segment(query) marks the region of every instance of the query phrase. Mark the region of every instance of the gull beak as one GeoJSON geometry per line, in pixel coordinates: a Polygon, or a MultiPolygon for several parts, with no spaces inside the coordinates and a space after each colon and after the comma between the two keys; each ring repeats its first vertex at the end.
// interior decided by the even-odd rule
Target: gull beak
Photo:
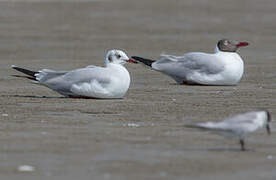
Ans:
{"type": "Polygon", "coordinates": [[[240,47],[248,46],[250,44],[247,42],[240,42],[235,46],[240,47]]]}
{"type": "Polygon", "coordinates": [[[138,62],[132,58],[128,58],[130,59],[126,60],[126,62],[133,63],[137,64],[138,62]]]}
{"type": "Polygon", "coordinates": [[[267,134],[270,135],[271,133],[270,126],[268,122],[266,125],[267,134]]]}

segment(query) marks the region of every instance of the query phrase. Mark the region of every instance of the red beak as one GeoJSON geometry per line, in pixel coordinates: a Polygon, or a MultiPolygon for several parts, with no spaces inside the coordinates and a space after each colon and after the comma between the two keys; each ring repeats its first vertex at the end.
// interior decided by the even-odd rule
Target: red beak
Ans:
{"type": "Polygon", "coordinates": [[[134,63],[138,63],[138,62],[131,58],[125,62],[134,63]]]}
{"type": "Polygon", "coordinates": [[[235,46],[240,47],[248,46],[250,44],[247,42],[240,42],[235,46]]]}

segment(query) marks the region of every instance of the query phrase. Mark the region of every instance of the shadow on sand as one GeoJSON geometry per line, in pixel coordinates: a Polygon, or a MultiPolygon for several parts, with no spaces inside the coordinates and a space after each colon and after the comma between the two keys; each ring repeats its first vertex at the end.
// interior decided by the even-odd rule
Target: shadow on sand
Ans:
{"type": "Polygon", "coordinates": [[[186,148],[181,150],[186,151],[203,151],[218,152],[256,152],[252,149],[247,149],[244,151],[243,151],[239,148],[223,148],[217,147],[219,148],[186,148]]]}
{"type": "Polygon", "coordinates": [[[40,98],[47,99],[62,99],[67,98],[69,97],[57,96],[42,96],[28,95],[0,95],[0,97],[12,97],[27,98],[35,98],[42,99],[40,98]]]}
{"type": "Polygon", "coordinates": [[[27,95],[0,95],[0,97],[12,97],[27,98],[31,98],[46,99],[86,99],[101,100],[123,100],[123,98],[107,98],[109,99],[101,98],[86,97],[80,96],[75,97],[73,96],[66,97],[64,96],[43,96],[27,95]]]}

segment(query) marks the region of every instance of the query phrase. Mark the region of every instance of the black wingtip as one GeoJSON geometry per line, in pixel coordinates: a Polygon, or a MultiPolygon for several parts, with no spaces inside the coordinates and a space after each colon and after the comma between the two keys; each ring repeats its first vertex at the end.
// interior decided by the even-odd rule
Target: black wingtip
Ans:
{"type": "Polygon", "coordinates": [[[152,63],[156,62],[154,60],[146,59],[141,57],[135,56],[130,57],[137,61],[141,62],[146,65],[151,67],[152,63]]]}
{"type": "Polygon", "coordinates": [[[18,67],[14,65],[11,66],[11,67],[16,70],[25,74],[29,76],[31,76],[32,79],[35,79],[36,76],[34,75],[38,73],[38,72],[33,71],[18,67]]]}
{"type": "Polygon", "coordinates": [[[20,78],[24,78],[32,80],[37,81],[35,77],[28,76],[20,75],[11,75],[11,76],[20,78]]]}

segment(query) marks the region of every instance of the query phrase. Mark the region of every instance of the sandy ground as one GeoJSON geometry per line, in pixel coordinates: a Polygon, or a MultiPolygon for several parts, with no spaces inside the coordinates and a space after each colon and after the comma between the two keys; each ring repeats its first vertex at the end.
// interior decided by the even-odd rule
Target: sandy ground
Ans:
{"type": "Polygon", "coordinates": [[[272,0],[234,0],[228,1],[214,0],[182,1],[178,0],[134,1],[125,0],[69,1],[34,1],[0,1],[0,179],[42,179],[74,180],[79,179],[110,179],[114,180],[133,179],[202,179],[206,180],[223,179],[276,179],[276,131],[272,130],[272,136],[267,136],[264,129],[249,137],[247,144],[250,151],[240,153],[238,142],[207,133],[183,128],[184,123],[223,119],[232,115],[260,108],[269,109],[276,118],[276,54],[275,50],[276,38],[276,1],[272,0]],[[131,87],[124,99],[114,100],[68,99],[48,89],[11,76],[18,73],[10,69],[10,65],[15,64],[37,70],[41,68],[50,68],[58,70],[67,70],[86,66],[91,64],[102,65],[104,56],[108,49],[116,48],[125,50],[129,56],[136,55],[158,59],[160,52],[178,55],[191,51],[199,51],[212,52],[218,40],[225,37],[249,41],[251,45],[239,51],[245,62],[245,73],[240,85],[230,87],[179,86],[168,77],[139,65],[126,65],[132,77],[131,87]],[[29,165],[35,167],[34,171],[22,173],[16,169],[21,165],[29,165]]]}

